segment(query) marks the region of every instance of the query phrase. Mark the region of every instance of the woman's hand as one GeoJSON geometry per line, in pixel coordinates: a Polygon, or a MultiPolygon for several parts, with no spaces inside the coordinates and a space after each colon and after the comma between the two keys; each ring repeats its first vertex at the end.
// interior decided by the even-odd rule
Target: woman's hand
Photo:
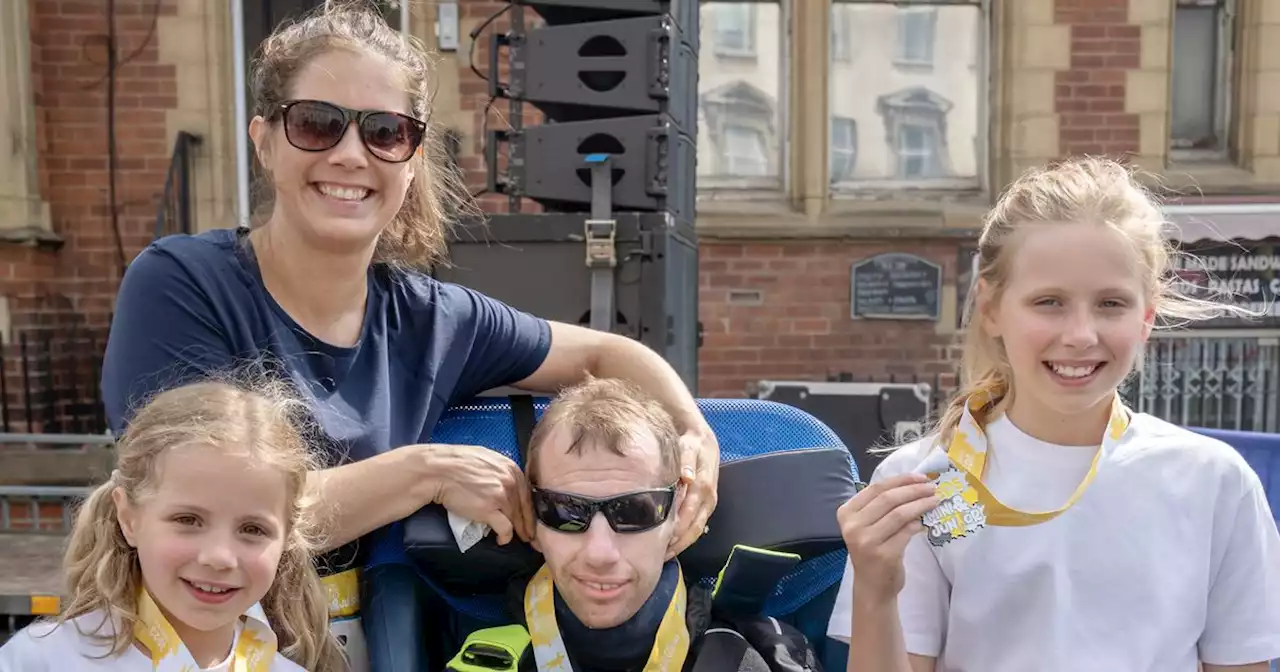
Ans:
{"type": "Polygon", "coordinates": [[[479,446],[438,444],[428,446],[427,456],[440,483],[432,502],[442,505],[452,513],[470,520],[488,525],[497,536],[499,545],[504,545],[511,541],[513,533],[525,541],[532,539],[533,519],[530,493],[527,481],[519,465],[497,451],[479,446]]]}
{"type": "Polygon", "coordinates": [[[855,599],[882,602],[896,598],[906,582],[903,561],[905,549],[911,537],[925,529],[919,518],[938,505],[934,484],[923,474],[908,473],[892,477],[866,487],[838,509],[837,517],[853,566],[855,599]]]}
{"type": "Polygon", "coordinates": [[[709,427],[704,427],[686,432],[680,436],[681,482],[686,488],[684,501],[679,512],[679,525],[669,547],[667,555],[668,559],[674,557],[692,545],[705,531],[707,522],[714,511],[718,501],[718,475],[720,463],[720,449],[716,437],[709,427]]]}

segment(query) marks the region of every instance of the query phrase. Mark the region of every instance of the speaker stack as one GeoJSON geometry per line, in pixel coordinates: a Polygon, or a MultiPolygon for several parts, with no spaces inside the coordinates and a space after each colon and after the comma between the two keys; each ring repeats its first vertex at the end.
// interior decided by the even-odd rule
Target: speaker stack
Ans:
{"type": "Polygon", "coordinates": [[[485,144],[489,191],[508,195],[515,212],[489,215],[486,222],[465,222],[451,238],[451,266],[436,273],[442,279],[458,282],[544,317],[621,333],[640,340],[667,357],[695,393],[699,334],[697,318],[698,267],[695,231],[698,50],[698,0],[510,0],[510,30],[491,36],[489,74],[491,98],[508,101],[511,129],[488,131],[485,144]],[[525,103],[540,110],[543,124],[522,124],[525,103]],[[519,213],[523,198],[540,204],[543,213],[519,213]],[[499,81],[499,59],[505,55],[509,66],[506,81],[499,81]]]}

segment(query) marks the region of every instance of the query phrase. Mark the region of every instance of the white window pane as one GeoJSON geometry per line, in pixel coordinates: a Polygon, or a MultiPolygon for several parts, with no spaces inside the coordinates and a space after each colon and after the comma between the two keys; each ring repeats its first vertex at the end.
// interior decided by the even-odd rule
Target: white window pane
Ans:
{"type": "Polygon", "coordinates": [[[749,126],[729,125],[725,127],[725,154],[732,174],[756,177],[768,175],[768,161],[766,139],[759,129],[749,126]]]}
{"type": "Polygon", "coordinates": [[[1171,95],[1171,124],[1172,146],[1176,148],[1200,148],[1211,149],[1219,146],[1217,111],[1221,93],[1218,88],[1218,75],[1220,64],[1218,31],[1221,9],[1210,6],[1177,6],[1174,19],[1171,95]]]}
{"type": "Polygon", "coordinates": [[[831,22],[848,26],[850,44],[855,45],[848,60],[831,58],[830,99],[834,141],[835,119],[849,119],[859,130],[856,157],[846,176],[837,172],[837,149],[831,148],[832,182],[853,187],[891,181],[945,182],[945,186],[976,185],[980,171],[978,148],[982,143],[984,79],[983,13],[979,3],[905,8],[889,4],[844,3],[836,0],[831,7],[831,22]]]}
{"type": "Polygon", "coordinates": [[[781,78],[783,73],[784,32],[778,3],[703,2],[700,9],[702,47],[699,55],[698,172],[700,188],[772,188],[781,186],[782,156],[785,140],[781,78]]]}
{"type": "Polygon", "coordinates": [[[897,61],[899,65],[932,66],[934,59],[935,30],[937,15],[937,8],[903,8],[898,10],[898,48],[897,61]]]}
{"type": "Polygon", "coordinates": [[[830,145],[830,182],[837,183],[848,180],[852,174],[857,161],[857,130],[856,123],[851,119],[837,117],[832,119],[830,145]]]}
{"type": "Polygon", "coordinates": [[[711,20],[710,24],[713,31],[713,46],[717,53],[740,56],[754,56],[756,8],[749,4],[727,4],[723,3],[710,7],[711,20]]]}
{"type": "Polygon", "coordinates": [[[942,177],[938,159],[939,149],[938,142],[939,138],[938,129],[931,125],[908,124],[900,125],[897,142],[898,167],[899,177],[906,179],[918,179],[942,177]]]}

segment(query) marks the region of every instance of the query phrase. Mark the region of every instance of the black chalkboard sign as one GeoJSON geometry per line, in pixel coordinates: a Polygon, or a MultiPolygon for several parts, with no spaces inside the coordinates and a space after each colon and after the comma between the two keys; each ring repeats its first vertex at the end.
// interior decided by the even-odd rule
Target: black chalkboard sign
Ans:
{"type": "Polygon", "coordinates": [[[886,253],[853,264],[851,276],[851,316],[855,319],[911,319],[936,320],[940,318],[941,267],[915,255],[903,253],[886,253]]]}

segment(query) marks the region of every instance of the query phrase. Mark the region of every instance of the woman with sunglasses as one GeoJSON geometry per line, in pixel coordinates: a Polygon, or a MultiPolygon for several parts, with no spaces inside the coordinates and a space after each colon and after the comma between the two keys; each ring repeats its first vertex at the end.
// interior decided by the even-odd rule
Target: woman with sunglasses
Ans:
{"type": "Polygon", "coordinates": [[[475,211],[456,176],[443,164],[439,130],[429,124],[429,63],[419,41],[404,38],[365,3],[331,2],[301,22],[283,26],[263,43],[251,77],[255,114],[249,127],[264,204],[251,226],[169,237],[152,243],[131,264],[120,288],[101,380],[112,430],[121,432],[133,408],[158,391],[196,375],[218,373],[245,361],[261,363],[271,374],[287,376],[314,400],[318,442],[332,455],[332,467],[314,475],[313,482],[329,520],[330,571],[362,565],[371,543],[354,543],[433,502],[493,529],[501,542],[530,537],[533,524],[528,488],[518,465],[483,446],[427,445],[435,423],[449,405],[505,384],[538,391],[554,391],[590,375],[631,380],[664,403],[682,430],[682,478],[689,490],[672,546],[677,553],[696,541],[715,505],[719,455],[716,439],[678,375],[661,357],[637,342],[618,336],[539,319],[466,288],[434,280],[426,271],[444,256],[446,213],[475,211]]]}

